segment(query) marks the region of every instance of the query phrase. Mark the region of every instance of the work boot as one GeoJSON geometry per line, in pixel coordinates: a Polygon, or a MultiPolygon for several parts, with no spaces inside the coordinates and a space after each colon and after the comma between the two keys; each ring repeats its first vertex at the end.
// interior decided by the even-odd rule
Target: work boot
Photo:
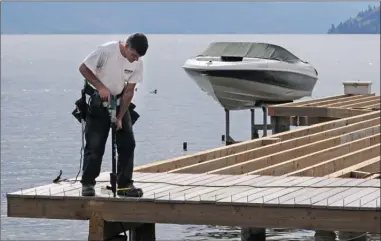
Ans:
{"type": "Polygon", "coordinates": [[[117,190],[117,195],[121,196],[130,197],[141,197],[143,196],[143,192],[141,188],[137,188],[132,184],[131,184],[126,187],[119,187],[117,190]]]}
{"type": "Polygon", "coordinates": [[[82,196],[95,196],[95,189],[94,187],[96,186],[88,184],[86,185],[87,184],[83,184],[82,187],[82,196]]]}

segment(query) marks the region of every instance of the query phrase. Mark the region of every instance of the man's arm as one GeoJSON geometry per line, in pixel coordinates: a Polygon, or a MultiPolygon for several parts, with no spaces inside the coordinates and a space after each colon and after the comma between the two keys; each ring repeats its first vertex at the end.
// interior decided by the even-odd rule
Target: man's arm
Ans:
{"type": "Polygon", "coordinates": [[[143,78],[143,64],[141,59],[138,63],[138,64],[137,68],[133,74],[130,78],[127,85],[124,90],[123,93],[121,101],[120,110],[117,117],[121,121],[123,117],[129,106],[134,95],[135,89],[136,84],[142,82],[143,78]]]}
{"type": "Polygon", "coordinates": [[[124,115],[128,108],[134,95],[134,91],[136,84],[137,83],[128,83],[123,92],[123,94],[121,100],[120,109],[118,114],[117,117],[120,120],[122,120],[124,115]]]}
{"type": "Polygon", "coordinates": [[[84,63],[82,63],[79,68],[80,73],[82,74],[85,79],[97,89],[99,90],[100,88],[105,87],[103,84],[94,74],[84,63]]]}
{"type": "Polygon", "coordinates": [[[86,80],[92,84],[95,88],[99,90],[100,88],[105,87],[101,81],[97,78],[95,74],[93,74],[97,71],[95,70],[103,67],[107,60],[107,52],[103,51],[101,47],[98,47],[97,49],[88,55],[80,66],[79,69],[80,72],[86,80]]]}

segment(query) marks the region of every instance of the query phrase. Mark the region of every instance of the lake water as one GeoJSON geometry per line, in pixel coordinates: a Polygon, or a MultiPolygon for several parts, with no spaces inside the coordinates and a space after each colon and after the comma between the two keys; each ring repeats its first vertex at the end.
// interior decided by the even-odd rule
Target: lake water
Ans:
{"type": "MultiPolygon", "coordinates": [[[[78,70],[79,63],[97,45],[110,40],[125,40],[126,35],[33,35],[7,36],[1,35],[1,220],[1,240],[55,240],[60,239],[87,240],[88,221],[72,221],[7,218],[5,193],[50,183],[58,174],[59,170],[63,169],[63,178],[73,177],[78,173],[81,141],[80,125],[71,115],[75,100],[80,97],[80,92],[83,82],[78,70]]],[[[151,35],[149,52],[145,59],[145,81],[139,86],[134,99],[141,117],[135,125],[137,146],[135,163],[139,165],[212,148],[223,145],[220,139],[225,130],[224,111],[214,100],[203,92],[189,79],[181,68],[186,59],[200,52],[212,41],[263,41],[282,45],[303,59],[307,60],[319,70],[320,77],[312,97],[324,97],[343,93],[342,81],[351,80],[373,81],[372,90],[379,95],[380,83],[380,35],[345,36],[325,35],[151,35]],[[188,141],[188,151],[184,152],[182,148],[183,141],[188,141]],[[149,93],[155,89],[159,90],[156,95],[149,93]]],[[[157,229],[157,240],[240,240],[240,228],[183,225],[168,225],[158,224],[157,229]]],[[[234,139],[245,140],[250,139],[250,111],[241,111],[231,113],[231,133],[234,139]]],[[[268,231],[269,240],[314,240],[314,231],[277,229],[268,231]]],[[[102,171],[111,170],[111,154],[109,142],[105,155],[102,171]]],[[[258,112],[255,119],[259,124],[263,116],[258,112]]]]}

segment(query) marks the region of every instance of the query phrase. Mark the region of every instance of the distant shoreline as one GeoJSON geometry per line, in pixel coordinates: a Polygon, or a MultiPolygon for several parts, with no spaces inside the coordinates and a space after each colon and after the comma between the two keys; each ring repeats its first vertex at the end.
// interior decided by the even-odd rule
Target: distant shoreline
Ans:
{"type": "MultiPolygon", "coordinates": [[[[307,36],[316,35],[327,35],[331,36],[344,35],[381,35],[378,33],[264,33],[211,33],[145,33],[148,35],[309,35],[307,36]]],[[[28,35],[123,35],[127,36],[133,33],[1,33],[2,36],[7,36],[28,35]]]]}

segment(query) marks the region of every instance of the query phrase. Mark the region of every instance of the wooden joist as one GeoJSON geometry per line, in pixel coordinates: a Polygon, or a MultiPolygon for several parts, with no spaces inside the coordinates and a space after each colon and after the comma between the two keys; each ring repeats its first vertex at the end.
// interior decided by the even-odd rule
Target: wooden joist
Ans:
{"type": "Polygon", "coordinates": [[[224,146],[194,154],[174,158],[167,160],[151,163],[135,168],[136,172],[182,172],[182,169],[185,173],[192,172],[199,173],[199,167],[206,165],[209,171],[217,168],[221,168],[221,163],[226,162],[231,163],[242,162],[259,155],[266,155],[275,151],[285,150],[284,148],[291,148],[305,144],[314,142],[338,135],[373,126],[380,123],[380,111],[374,111],[374,112],[318,124],[308,127],[302,127],[286,132],[273,135],[269,137],[246,141],[228,146],[224,146]],[[295,139],[292,143],[286,141],[295,139]],[[262,154],[257,153],[262,150],[262,154]],[[265,152],[266,149],[271,152],[265,152]],[[274,149],[275,145],[278,149],[274,149]]]}
{"type": "Polygon", "coordinates": [[[351,177],[351,173],[355,171],[360,171],[369,173],[370,172],[373,170],[381,169],[380,168],[380,157],[378,156],[365,161],[364,161],[340,170],[327,175],[324,177],[331,178],[338,178],[336,177],[346,178],[351,177]]]}
{"type": "Polygon", "coordinates": [[[312,155],[319,150],[326,149],[333,146],[346,143],[368,135],[380,132],[380,119],[372,119],[363,122],[357,123],[336,129],[338,131],[328,131],[307,136],[297,138],[276,143],[235,154],[188,166],[168,171],[171,173],[200,173],[205,172],[231,174],[243,174],[243,166],[247,163],[259,163],[259,160],[263,160],[263,165],[258,164],[254,169],[259,169],[265,166],[271,165],[269,160],[274,163],[287,160],[292,157],[296,157],[309,154],[312,155]],[[341,134],[352,130],[354,131],[340,135],[341,134]],[[367,126],[371,126],[369,128],[361,129],[367,126]],[[274,160],[277,157],[279,161],[274,160]]]}
{"type": "Polygon", "coordinates": [[[268,108],[268,115],[275,117],[289,117],[291,116],[308,117],[313,121],[316,118],[332,118],[330,119],[344,118],[357,115],[364,113],[370,112],[379,108],[380,98],[374,94],[369,94],[365,95],[344,95],[325,98],[315,100],[303,101],[292,103],[283,104],[277,105],[270,105],[268,108]],[[372,106],[371,108],[367,108],[367,106],[372,106]]]}
{"type": "MultiPolygon", "coordinates": [[[[151,172],[185,173],[203,173],[236,175],[243,174],[276,175],[302,175],[323,176],[338,172],[347,168],[353,165],[359,164],[379,155],[380,151],[379,147],[381,127],[380,122],[379,111],[357,116],[329,122],[274,135],[269,138],[264,138],[268,143],[261,143],[259,139],[245,143],[247,148],[249,142],[252,148],[242,151],[226,151],[231,147],[233,150],[244,143],[237,144],[234,146],[223,147],[226,153],[232,153],[225,155],[219,155],[216,159],[209,153],[214,153],[218,150],[212,150],[208,153],[200,153],[193,156],[191,160],[178,158],[176,161],[178,163],[174,166],[172,160],[158,164],[159,167],[155,169],[155,164],[149,167],[151,172]],[[197,159],[197,155],[205,157],[197,159]]],[[[375,172],[376,164],[368,167],[375,172]]]]}
{"type": "Polygon", "coordinates": [[[346,94],[320,98],[316,99],[313,99],[305,101],[300,101],[289,103],[274,105],[269,106],[271,107],[307,107],[305,106],[314,107],[336,106],[338,106],[356,101],[369,99],[370,98],[380,97],[372,93],[373,94],[357,95],[352,95],[350,94],[346,95],[346,94]]]}

